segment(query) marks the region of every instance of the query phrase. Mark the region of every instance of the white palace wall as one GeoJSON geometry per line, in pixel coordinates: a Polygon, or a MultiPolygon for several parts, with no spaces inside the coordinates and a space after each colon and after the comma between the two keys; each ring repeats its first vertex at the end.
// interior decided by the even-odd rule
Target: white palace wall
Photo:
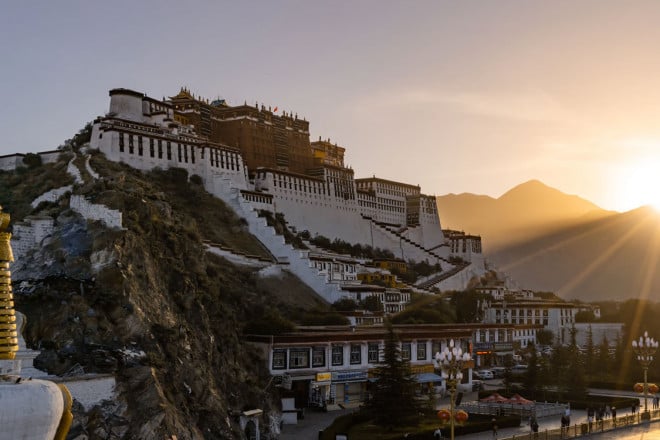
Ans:
{"type": "Polygon", "coordinates": [[[83,196],[77,195],[72,195],[70,199],[70,207],[75,211],[85,218],[89,220],[101,221],[107,226],[111,228],[122,228],[122,213],[119,211],[111,209],[103,205],[88,202],[83,196]]]}
{"type": "Polygon", "coordinates": [[[93,129],[90,146],[103,152],[109,160],[125,163],[136,169],[149,170],[156,168],[166,169],[175,167],[186,169],[190,175],[196,174],[203,178],[208,191],[214,193],[221,190],[217,184],[225,185],[229,182],[232,187],[247,188],[246,168],[239,153],[228,150],[198,145],[194,139],[182,136],[178,137],[164,137],[159,134],[160,129],[145,127],[146,132],[137,132],[144,127],[126,122],[119,122],[111,125],[102,123],[95,124],[93,129]],[[120,143],[120,132],[123,136],[124,144],[123,149],[120,143]],[[129,135],[133,137],[133,145],[131,148],[129,135]]]}

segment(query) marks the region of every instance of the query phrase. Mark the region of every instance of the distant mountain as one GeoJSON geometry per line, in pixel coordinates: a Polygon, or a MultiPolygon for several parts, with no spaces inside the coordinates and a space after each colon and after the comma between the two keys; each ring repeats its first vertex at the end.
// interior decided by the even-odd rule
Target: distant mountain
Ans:
{"type": "Polygon", "coordinates": [[[623,213],[607,211],[580,197],[566,194],[533,180],[515,187],[497,199],[473,194],[447,195],[438,197],[438,204],[443,228],[459,229],[472,234],[481,235],[487,259],[494,267],[510,276],[520,287],[540,291],[552,291],[567,299],[596,300],[620,300],[638,297],[649,297],[653,300],[660,300],[660,215],[650,208],[645,207],[623,213]]]}
{"type": "Polygon", "coordinates": [[[585,301],[604,300],[622,300],[632,298],[647,298],[655,301],[660,300],[660,215],[650,208],[644,207],[624,213],[589,221],[583,221],[531,238],[524,242],[501,247],[493,252],[487,252],[489,260],[519,283],[520,287],[554,292],[567,299],[580,299],[585,301]]]}
{"type": "Polygon", "coordinates": [[[532,180],[515,187],[497,199],[487,196],[465,193],[457,195],[451,194],[437,197],[439,212],[443,228],[463,230],[468,233],[481,235],[487,253],[495,251],[503,246],[509,246],[513,243],[523,242],[531,238],[561,228],[581,222],[602,218],[613,214],[584,199],[574,195],[568,195],[536,180],[532,180]]]}

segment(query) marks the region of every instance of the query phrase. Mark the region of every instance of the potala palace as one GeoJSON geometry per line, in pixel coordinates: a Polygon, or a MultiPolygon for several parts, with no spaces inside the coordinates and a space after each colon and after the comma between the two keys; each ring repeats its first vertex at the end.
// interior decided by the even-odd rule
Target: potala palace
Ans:
{"type": "Polygon", "coordinates": [[[400,259],[441,265],[443,275],[426,283],[426,287],[462,288],[472,276],[483,274],[484,264],[480,237],[457,233],[443,234],[434,196],[422,194],[418,186],[375,177],[355,178],[353,170],[344,164],[344,148],[325,140],[310,142],[309,122],[284,112],[280,115],[261,104],[232,106],[221,100],[209,101],[193,96],[186,88],[167,100],[157,100],[129,89],[114,89],[109,92],[110,106],[108,114],[94,121],[90,146],[103,152],[108,159],[123,162],[139,169],[179,167],[201,177],[207,190],[228,203],[243,217],[259,210],[282,213],[291,229],[362,244],[389,250],[400,259]],[[462,262],[457,265],[450,262],[450,257],[459,257],[462,262]]]}
{"type": "MultiPolygon", "coordinates": [[[[99,150],[110,160],[124,163],[141,170],[183,168],[192,176],[198,176],[207,191],[226,202],[239,216],[245,218],[251,231],[269,250],[278,262],[282,263],[330,303],[344,297],[358,298],[369,294],[360,292],[358,272],[364,272],[366,262],[313,249],[305,251],[292,248],[266,224],[263,213],[282,214],[289,230],[373,247],[391,251],[398,261],[426,262],[439,268],[439,272],[419,281],[413,288],[449,290],[465,288],[470,280],[485,273],[485,266],[480,237],[459,232],[442,230],[435,197],[423,194],[419,186],[376,177],[355,178],[353,169],[344,164],[345,148],[326,140],[310,141],[309,122],[289,113],[276,111],[259,104],[230,106],[223,100],[211,101],[196,97],[184,88],[175,96],[161,100],[151,98],[142,93],[122,88],[110,90],[109,113],[93,121],[90,148],[99,150]]],[[[121,214],[76,198],[78,204],[72,207],[87,217],[103,221],[111,227],[121,227],[121,214]]],[[[33,218],[17,225],[15,249],[33,246],[37,235],[43,235],[41,219],[33,218]]],[[[378,295],[390,312],[400,311],[410,295],[394,295],[388,306],[387,291],[378,295]]],[[[0,157],[0,169],[13,169],[21,163],[20,155],[0,157]]],[[[71,189],[65,186],[44,195],[43,199],[57,199],[71,189]]],[[[45,152],[39,154],[46,163],[57,158],[57,152],[45,152]]],[[[70,173],[79,174],[71,162],[70,173]]]]}

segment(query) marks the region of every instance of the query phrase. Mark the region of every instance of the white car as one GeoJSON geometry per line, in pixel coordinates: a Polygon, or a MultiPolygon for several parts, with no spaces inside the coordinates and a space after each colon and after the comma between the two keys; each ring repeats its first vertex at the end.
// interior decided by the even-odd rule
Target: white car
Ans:
{"type": "Polygon", "coordinates": [[[479,376],[479,378],[483,380],[487,380],[494,379],[494,375],[492,371],[490,370],[482,370],[478,372],[479,376]]]}

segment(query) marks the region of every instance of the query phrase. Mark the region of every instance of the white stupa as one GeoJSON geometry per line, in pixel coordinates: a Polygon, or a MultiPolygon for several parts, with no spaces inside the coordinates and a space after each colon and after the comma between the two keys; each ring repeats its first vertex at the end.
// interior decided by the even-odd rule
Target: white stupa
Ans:
{"type": "MultiPolygon", "coordinates": [[[[0,440],[64,440],[71,425],[72,419],[71,409],[72,399],[66,387],[44,380],[21,376],[22,361],[26,361],[26,366],[32,368],[32,361],[36,355],[25,347],[24,340],[19,347],[19,336],[17,330],[17,320],[14,306],[9,265],[13,258],[10,242],[11,236],[6,230],[9,225],[10,216],[2,211],[0,206],[0,440]]],[[[19,329],[23,326],[23,320],[19,319],[19,329]]]]}

